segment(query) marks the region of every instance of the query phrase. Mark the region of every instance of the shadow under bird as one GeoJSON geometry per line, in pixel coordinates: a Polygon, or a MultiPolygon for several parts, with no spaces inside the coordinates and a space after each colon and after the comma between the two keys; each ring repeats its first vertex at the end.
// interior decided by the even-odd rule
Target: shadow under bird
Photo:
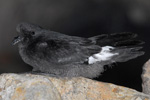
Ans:
{"type": "Polygon", "coordinates": [[[124,32],[122,33],[104,34],[88,38],[79,37],[75,36],[71,36],[52,31],[43,28],[37,25],[32,24],[28,23],[21,23],[16,27],[17,31],[19,34],[19,36],[15,37],[13,41],[13,45],[18,44],[20,56],[21,56],[24,62],[32,66],[33,68],[33,72],[39,71],[40,72],[60,77],[74,77],[81,76],[85,77],[92,78],[99,76],[103,71],[104,69],[104,65],[109,65],[115,62],[124,62],[142,55],[145,53],[142,51],[138,51],[143,47],[139,46],[143,44],[143,42],[141,41],[136,39],[137,35],[138,34],[124,32]]]}

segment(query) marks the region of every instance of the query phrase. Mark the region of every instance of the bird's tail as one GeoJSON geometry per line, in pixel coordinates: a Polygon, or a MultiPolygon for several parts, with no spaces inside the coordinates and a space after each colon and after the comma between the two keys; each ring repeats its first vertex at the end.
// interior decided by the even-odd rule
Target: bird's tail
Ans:
{"type": "Polygon", "coordinates": [[[131,33],[127,33],[123,32],[125,33],[115,33],[107,35],[105,34],[89,38],[91,40],[97,45],[99,45],[103,47],[104,46],[110,46],[114,47],[113,49],[109,51],[111,53],[115,55],[110,57],[112,58],[110,59],[109,60],[109,61],[114,62],[123,62],[127,61],[131,59],[133,59],[144,54],[144,52],[142,51],[138,51],[143,48],[142,47],[141,45],[145,42],[136,39],[137,35],[138,34],[131,33]]]}

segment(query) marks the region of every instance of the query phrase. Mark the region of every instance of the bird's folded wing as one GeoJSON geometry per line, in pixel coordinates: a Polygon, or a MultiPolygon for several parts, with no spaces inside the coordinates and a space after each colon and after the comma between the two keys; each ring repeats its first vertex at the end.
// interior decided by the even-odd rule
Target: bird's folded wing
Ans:
{"type": "Polygon", "coordinates": [[[39,56],[43,56],[44,58],[45,59],[51,62],[52,63],[60,64],[75,63],[85,63],[87,61],[88,57],[89,57],[93,54],[98,53],[101,49],[101,47],[93,44],[91,42],[93,41],[83,38],[78,38],[78,37],[76,38],[72,37],[74,38],[66,39],[51,39],[37,43],[37,48],[36,46],[38,53],[37,51],[38,55],[39,56]]]}

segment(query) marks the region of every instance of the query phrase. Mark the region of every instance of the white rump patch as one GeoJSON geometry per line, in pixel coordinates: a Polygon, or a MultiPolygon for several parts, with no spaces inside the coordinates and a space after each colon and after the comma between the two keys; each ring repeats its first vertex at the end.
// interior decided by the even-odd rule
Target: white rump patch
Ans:
{"type": "Polygon", "coordinates": [[[110,46],[106,46],[102,47],[102,49],[99,53],[95,54],[94,54],[88,58],[88,64],[93,64],[97,62],[106,61],[111,59],[114,55],[118,55],[118,53],[111,53],[110,51],[114,49],[114,47],[110,46]]]}

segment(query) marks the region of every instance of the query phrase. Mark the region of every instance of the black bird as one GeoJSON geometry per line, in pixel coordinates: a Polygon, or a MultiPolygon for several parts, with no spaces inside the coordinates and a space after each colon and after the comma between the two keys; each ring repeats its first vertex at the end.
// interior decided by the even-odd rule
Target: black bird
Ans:
{"type": "Polygon", "coordinates": [[[139,46],[144,43],[140,40],[136,40],[137,34],[131,33],[125,33],[127,32],[122,33],[104,34],[88,38],[79,37],[75,36],[70,36],[56,32],[44,29],[37,25],[32,24],[28,23],[22,23],[17,26],[17,32],[19,32],[19,36],[14,38],[13,43],[14,45],[18,43],[19,51],[20,54],[24,62],[32,66],[33,67],[33,71],[39,71],[44,73],[48,73],[59,77],[72,77],[81,76],[85,77],[92,78],[99,76],[103,70],[104,65],[109,65],[115,62],[124,62],[142,55],[145,53],[142,51],[138,51],[143,47],[139,46]]]}

